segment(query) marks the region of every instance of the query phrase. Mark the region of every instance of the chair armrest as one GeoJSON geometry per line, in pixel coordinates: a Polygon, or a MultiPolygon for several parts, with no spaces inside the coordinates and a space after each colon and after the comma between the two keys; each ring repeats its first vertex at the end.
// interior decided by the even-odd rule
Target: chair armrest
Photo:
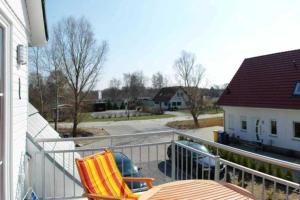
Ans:
{"type": "Polygon", "coordinates": [[[119,197],[115,197],[111,196],[103,195],[92,193],[84,193],[83,196],[89,198],[96,200],[122,200],[125,198],[119,197]]]}
{"type": "Polygon", "coordinates": [[[141,177],[123,177],[124,181],[129,182],[145,182],[147,185],[148,189],[152,188],[153,187],[153,183],[154,179],[153,178],[141,177]]]}

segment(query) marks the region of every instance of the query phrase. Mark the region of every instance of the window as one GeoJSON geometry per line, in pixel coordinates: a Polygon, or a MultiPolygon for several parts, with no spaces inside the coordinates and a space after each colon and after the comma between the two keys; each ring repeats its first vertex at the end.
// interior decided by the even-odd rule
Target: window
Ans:
{"type": "Polygon", "coordinates": [[[168,104],[168,102],[164,102],[164,105],[167,106],[168,104]]]}
{"type": "Polygon", "coordinates": [[[275,120],[271,120],[270,125],[271,130],[271,134],[276,135],[277,133],[277,121],[275,120]]]}
{"type": "Polygon", "coordinates": [[[300,138],[300,122],[294,122],[294,137],[299,138],[300,138]]]}
{"type": "Polygon", "coordinates": [[[241,117],[241,130],[246,131],[247,129],[247,122],[246,117],[241,117]]]}
{"type": "Polygon", "coordinates": [[[177,106],[181,106],[183,104],[181,102],[177,102],[177,106]]]}
{"type": "Polygon", "coordinates": [[[294,90],[294,93],[292,94],[296,95],[300,95],[300,82],[298,82],[298,84],[297,82],[294,90]]]}
{"type": "Polygon", "coordinates": [[[176,106],[176,102],[172,102],[172,106],[176,106]]]}

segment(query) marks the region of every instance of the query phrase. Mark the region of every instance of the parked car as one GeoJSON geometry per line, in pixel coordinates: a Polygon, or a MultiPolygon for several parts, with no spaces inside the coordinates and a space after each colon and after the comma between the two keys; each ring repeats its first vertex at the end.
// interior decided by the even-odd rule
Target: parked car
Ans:
{"type": "MultiPolygon", "coordinates": [[[[120,172],[121,172],[123,177],[142,177],[142,175],[140,171],[141,168],[139,168],[136,166],[134,164],[126,155],[120,152],[115,152],[114,154],[116,163],[120,172]]],[[[134,191],[135,192],[139,192],[147,190],[147,186],[146,183],[134,182],[127,182],[128,187],[134,191]]]]}
{"type": "MultiPolygon", "coordinates": [[[[203,175],[204,173],[204,179],[207,179],[209,174],[209,168],[210,170],[210,179],[214,179],[214,175],[215,167],[216,163],[214,159],[209,157],[208,155],[214,156],[207,148],[207,147],[201,144],[189,141],[183,140],[179,141],[178,142],[178,143],[186,146],[191,147],[203,153],[198,153],[190,151],[190,150],[185,148],[185,147],[178,145],[175,144],[175,165],[179,168],[185,172],[187,172],[195,178],[202,178],[202,169],[204,169],[203,175]],[[198,177],[195,176],[198,174],[198,177]],[[198,172],[197,174],[197,170],[198,168],[198,172]],[[192,172],[191,170],[192,167],[192,172]]],[[[224,164],[220,162],[220,178],[224,177],[225,168],[224,164]]],[[[167,154],[170,160],[172,160],[172,146],[170,145],[167,150],[167,154]]]]}

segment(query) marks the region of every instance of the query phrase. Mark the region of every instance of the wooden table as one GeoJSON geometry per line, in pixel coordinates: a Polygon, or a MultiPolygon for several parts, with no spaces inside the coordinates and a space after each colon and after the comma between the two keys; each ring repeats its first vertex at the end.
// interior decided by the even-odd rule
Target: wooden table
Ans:
{"type": "Polygon", "coordinates": [[[186,180],[182,181],[177,181],[164,184],[155,187],[142,194],[139,200],[216,200],[214,199],[223,200],[238,200],[250,200],[255,198],[251,193],[243,188],[227,183],[223,182],[219,182],[208,180],[186,180]]]}

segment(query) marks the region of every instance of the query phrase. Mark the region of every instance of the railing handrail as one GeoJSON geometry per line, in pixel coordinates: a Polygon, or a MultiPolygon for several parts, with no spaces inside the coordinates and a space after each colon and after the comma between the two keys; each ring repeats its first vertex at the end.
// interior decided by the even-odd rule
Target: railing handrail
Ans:
{"type": "Polygon", "coordinates": [[[90,140],[103,139],[107,139],[120,138],[129,137],[150,136],[164,134],[177,135],[184,136],[186,137],[202,143],[203,144],[205,144],[234,153],[251,158],[259,161],[268,163],[276,165],[285,168],[293,170],[300,171],[300,165],[298,164],[282,160],[266,156],[251,152],[240,149],[226,145],[202,139],[189,134],[180,132],[181,131],[173,130],[168,130],[164,131],[161,131],[145,132],[133,134],[111,135],[107,136],[80,137],[72,138],[45,138],[37,139],[34,141],[43,143],[48,142],[55,142],[78,141],[90,140]]]}
{"type": "Polygon", "coordinates": [[[300,171],[300,165],[298,164],[282,160],[266,156],[254,153],[240,149],[218,143],[205,140],[195,137],[189,134],[181,133],[180,134],[180,135],[185,136],[189,138],[200,142],[205,144],[210,145],[219,149],[221,149],[244,156],[260,161],[272,164],[283,167],[289,169],[300,171]]]}
{"type": "Polygon", "coordinates": [[[97,148],[77,149],[59,150],[46,150],[42,152],[44,153],[50,154],[57,153],[65,153],[82,152],[90,152],[102,150],[107,149],[122,149],[140,147],[147,146],[158,145],[171,144],[171,140],[170,142],[165,142],[147,143],[140,144],[128,145],[111,146],[97,147],[97,148]]]}
{"type": "Polygon", "coordinates": [[[256,176],[260,177],[264,177],[264,178],[284,185],[288,185],[288,186],[293,188],[298,189],[300,188],[300,184],[290,181],[274,176],[261,172],[257,170],[252,169],[238,164],[234,163],[224,159],[220,159],[220,160],[223,164],[228,165],[237,169],[239,169],[250,174],[256,175],[256,176]]]}
{"type": "Polygon", "coordinates": [[[112,135],[100,136],[81,137],[71,138],[73,137],[67,138],[38,138],[34,140],[39,143],[46,142],[55,142],[80,141],[92,140],[99,139],[108,139],[115,138],[132,137],[148,135],[152,135],[167,134],[177,134],[177,133],[171,130],[167,130],[165,131],[156,131],[144,132],[133,134],[112,135]]]}

